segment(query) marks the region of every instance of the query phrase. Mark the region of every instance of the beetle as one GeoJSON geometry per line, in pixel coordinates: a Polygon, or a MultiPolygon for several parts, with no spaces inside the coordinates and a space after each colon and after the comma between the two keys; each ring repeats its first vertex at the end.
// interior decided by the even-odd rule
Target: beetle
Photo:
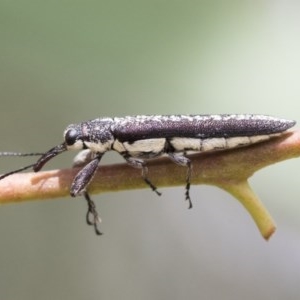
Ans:
{"type": "Polygon", "coordinates": [[[295,121],[277,118],[264,115],[242,114],[222,114],[218,115],[145,115],[109,118],[99,118],[67,126],[64,132],[64,141],[60,144],[43,153],[30,153],[26,154],[7,152],[0,153],[1,156],[8,155],[24,156],[31,155],[42,155],[35,163],[7,173],[0,176],[0,180],[12,174],[31,168],[37,172],[51,159],[63,152],[70,150],[83,150],[75,157],[74,167],[82,167],[75,177],[70,188],[70,195],[74,197],[82,193],[89,204],[86,218],[88,225],[93,225],[96,233],[101,234],[96,225],[100,220],[94,203],[87,192],[87,188],[95,173],[104,154],[112,150],[120,153],[130,166],[141,169],[142,179],[159,195],[159,193],[148,177],[147,160],[166,155],[174,162],[179,165],[187,168],[185,197],[191,209],[192,203],[189,195],[192,164],[191,160],[186,156],[187,153],[226,150],[234,148],[247,146],[255,143],[262,142],[279,135],[295,125],[295,121]]]}

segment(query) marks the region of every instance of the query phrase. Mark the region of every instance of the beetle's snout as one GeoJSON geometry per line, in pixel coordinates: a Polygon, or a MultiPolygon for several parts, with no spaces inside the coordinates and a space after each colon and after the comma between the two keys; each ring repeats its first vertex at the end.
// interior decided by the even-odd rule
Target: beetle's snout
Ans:
{"type": "Polygon", "coordinates": [[[67,150],[65,143],[63,143],[61,144],[56,146],[51,149],[42,155],[39,159],[33,166],[33,170],[36,172],[37,172],[51,159],[61,153],[67,150]]]}

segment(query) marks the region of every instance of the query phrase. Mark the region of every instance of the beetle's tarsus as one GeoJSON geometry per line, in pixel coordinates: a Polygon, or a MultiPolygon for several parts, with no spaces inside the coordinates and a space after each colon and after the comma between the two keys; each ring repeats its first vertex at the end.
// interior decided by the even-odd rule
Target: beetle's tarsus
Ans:
{"type": "Polygon", "coordinates": [[[88,204],[88,209],[86,215],[86,221],[88,225],[90,225],[94,226],[95,233],[98,235],[102,235],[103,233],[99,230],[97,225],[101,222],[101,218],[99,216],[98,212],[97,212],[95,203],[92,201],[88,193],[86,192],[84,192],[84,197],[86,200],[88,204]]]}

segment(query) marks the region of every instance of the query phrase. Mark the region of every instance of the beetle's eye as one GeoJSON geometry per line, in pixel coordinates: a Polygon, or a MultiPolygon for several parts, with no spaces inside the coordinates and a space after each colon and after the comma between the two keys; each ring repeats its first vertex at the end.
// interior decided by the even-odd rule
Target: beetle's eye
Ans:
{"type": "Polygon", "coordinates": [[[73,129],[71,129],[67,131],[65,135],[65,141],[68,146],[70,146],[74,144],[78,138],[79,135],[78,134],[77,130],[73,129]]]}

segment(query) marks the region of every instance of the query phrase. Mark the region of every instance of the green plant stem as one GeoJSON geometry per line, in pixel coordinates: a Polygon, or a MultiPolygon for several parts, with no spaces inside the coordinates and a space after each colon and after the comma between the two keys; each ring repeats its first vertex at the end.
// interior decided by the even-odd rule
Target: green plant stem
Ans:
{"type": "Polygon", "coordinates": [[[268,240],[271,235],[275,232],[276,228],[275,223],[272,217],[259,199],[255,194],[247,181],[243,181],[225,185],[219,186],[229,192],[233,196],[241,202],[241,203],[246,209],[252,217],[256,224],[263,237],[268,240]]]}

